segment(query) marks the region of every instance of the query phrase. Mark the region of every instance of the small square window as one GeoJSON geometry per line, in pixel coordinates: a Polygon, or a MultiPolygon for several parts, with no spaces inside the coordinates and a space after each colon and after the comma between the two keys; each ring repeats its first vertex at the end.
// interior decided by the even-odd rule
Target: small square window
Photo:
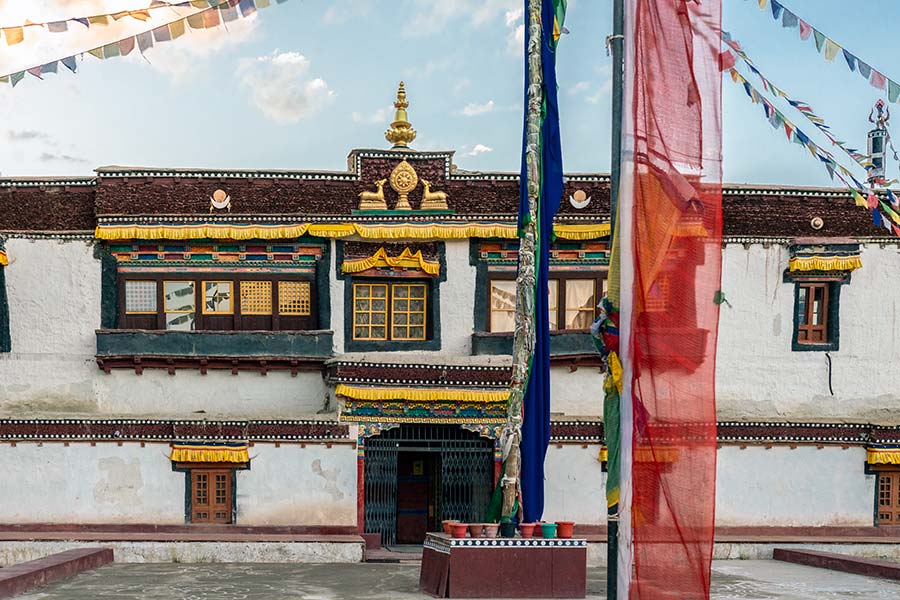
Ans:
{"type": "Polygon", "coordinates": [[[424,284],[393,284],[392,289],[392,329],[391,338],[395,340],[426,340],[425,322],[426,302],[424,284]]]}
{"type": "Polygon", "coordinates": [[[233,306],[232,302],[233,294],[233,283],[229,281],[203,281],[204,295],[203,314],[223,314],[228,315],[233,314],[233,306]]]}
{"type": "Polygon", "coordinates": [[[309,281],[278,281],[279,315],[286,315],[307,316],[311,314],[311,287],[309,281]]]}
{"type": "Polygon", "coordinates": [[[387,297],[388,288],[387,284],[353,284],[354,301],[353,308],[353,339],[360,340],[387,340],[387,316],[388,312],[387,297]]]}
{"type": "Polygon", "coordinates": [[[184,330],[189,331],[194,329],[195,317],[195,283],[191,281],[164,281],[164,304],[166,329],[173,330],[184,330]]]}
{"type": "Polygon", "coordinates": [[[240,281],[241,305],[241,313],[244,315],[270,315],[272,312],[272,281],[240,281]]]}
{"type": "Polygon", "coordinates": [[[125,280],[125,310],[126,314],[157,314],[157,285],[156,281],[125,280]]]}
{"type": "Polygon", "coordinates": [[[840,283],[828,281],[802,281],[796,283],[795,300],[795,311],[794,350],[837,350],[838,295],[840,283]]]}

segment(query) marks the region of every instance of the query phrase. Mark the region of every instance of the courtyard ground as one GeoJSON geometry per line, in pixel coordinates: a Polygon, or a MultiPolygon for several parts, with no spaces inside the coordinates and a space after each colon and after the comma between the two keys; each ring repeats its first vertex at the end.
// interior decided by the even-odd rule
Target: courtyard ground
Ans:
{"type": "MultiPolygon", "coordinates": [[[[18,600],[268,600],[299,599],[318,600],[349,599],[401,600],[428,598],[417,591],[419,564],[190,564],[131,564],[117,563],[79,575],[68,581],[52,585],[18,597],[18,600]]],[[[812,600],[849,599],[886,600],[900,598],[900,583],[773,561],[714,561],[712,598],[716,600],[812,600]]],[[[588,569],[588,599],[605,599],[605,569],[588,569]]]]}

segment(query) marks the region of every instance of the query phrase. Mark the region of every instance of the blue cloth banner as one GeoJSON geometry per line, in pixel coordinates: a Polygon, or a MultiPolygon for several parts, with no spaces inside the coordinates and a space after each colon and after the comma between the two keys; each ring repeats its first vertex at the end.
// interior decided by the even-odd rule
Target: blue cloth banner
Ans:
{"type": "Polygon", "coordinates": [[[872,211],[873,220],[873,224],[876,226],[881,226],[882,224],[881,216],[877,209],[873,208],[872,211]]]}
{"type": "Polygon", "coordinates": [[[858,71],[861,76],[867,80],[868,80],[871,74],[871,67],[866,63],[861,60],[858,60],[858,71]]]}
{"type": "Polygon", "coordinates": [[[63,58],[60,62],[73,73],[77,70],[77,65],[75,56],[68,56],[70,57],[63,58]]]}
{"type": "MultiPolygon", "coordinates": [[[[523,401],[524,417],[521,446],[521,478],[522,504],[525,522],[534,522],[541,519],[544,507],[544,462],[550,437],[550,354],[548,281],[549,277],[549,250],[553,233],[553,219],[559,207],[563,191],[563,176],[553,29],[555,13],[553,0],[542,0],[542,23],[541,56],[543,80],[543,117],[541,129],[541,181],[538,212],[538,250],[535,304],[535,345],[531,368],[523,401]]],[[[525,132],[523,128],[523,151],[520,187],[519,223],[521,227],[527,214],[527,174],[525,160],[525,132]]],[[[525,106],[527,111],[529,71],[527,51],[525,57],[525,106]]],[[[528,48],[528,2],[525,0],[526,30],[526,48],[528,48]]]]}
{"type": "Polygon", "coordinates": [[[771,0],[771,7],[773,15],[773,19],[778,20],[781,16],[783,10],[783,6],[776,0],[771,0]]]}
{"type": "Polygon", "coordinates": [[[785,8],[783,12],[782,24],[784,28],[793,28],[799,26],[799,21],[798,16],[785,8]]]}

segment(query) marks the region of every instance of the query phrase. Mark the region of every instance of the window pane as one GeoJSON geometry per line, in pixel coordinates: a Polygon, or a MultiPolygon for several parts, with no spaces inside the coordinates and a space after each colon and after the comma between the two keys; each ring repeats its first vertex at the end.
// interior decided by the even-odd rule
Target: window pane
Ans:
{"type": "Polygon", "coordinates": [[[565,281],[566,289],[566,318],[565,329],[582,329],[589,328],[594,318],[595,294],[595,280],[588,279],[582,280],[570,279],[565,281]]]}
{"type": "Polygon", "coordinates": [[[204,313],[221,314],[232,314],[233,310],[232,305],[232,282],[212,282],[206,281],[204,284],[204,313]]]}
{"type": "Polygon", "coordinates": [[[820,287],[813,288],[812,317],[812,325],[819,325],[823,324],[824,320],[823,316],[825,303],[824,298],[824,288],[820,287]]]}
{"type": "Polygon", "coordinates": [[[241,313],[248,315],[267,315],[272,313],[272,281],[240,281],[241,305],[241,313]]]}
{"type": "Polygon", "coordinates": [[[809,288],[806,286],[800,286],[798,293],[797,307],[798,317],[798,325],[807,325],[807,301],[809,288]]]}
{"type": "Polygon", "coordinates": [[[146,313],[155,314],[157,311],[157,283],[154,281],[125,281],[125,312],[131,314],[137,314],[146,313]]]}
{"type": "Polygon", "coordinates": [[[392,284],[391,295],[392,322],[391,337],[395,340],[425,340],[425,317],[426,301],[425,297],[426,289],[424,284],[392,284]],[[413,318],[421,325],[416,327],[409,326],[413,318]]]}
{"type": "Polygon", "coordinates": [[[165,314],[166,324],[166,329],[171,330],[177,330],[190,331],[194,329],[195,316],[195,312],[168,312],[165,314]]]}
{"type": "Polygon", "coordinates": [[[550,279],[548,282],[548,289],[549,297],[548,302],[549,316],[549,329],[554,330],[558,329],[558,312],[559,284],[559,280],[555,279],[550,279]]]}
{"type": "Polygon", "coordinates": [[[278,284],[279,306],[279,314],[284,315],[295,315],[306,316],[311,314],[311,286],[309,282],[305,281],[280,281],[278,284]]]}
{"type": "Polygon", "coordinates": [[[353,338],[361,340],[381,340],[386,339],[386,330],[384,326],[387,314],[385,300],[376,300],[372,298],[382,298],[386,296],[387,284],[354,284],[353,289],[354,296],[353,313],[353,338]]]}
{"type": "Polygon", "coordinates": [[[195,306],[194,281],[166,281],[164,284],[164,302],[166,312],[194,312],[195,306]]]}

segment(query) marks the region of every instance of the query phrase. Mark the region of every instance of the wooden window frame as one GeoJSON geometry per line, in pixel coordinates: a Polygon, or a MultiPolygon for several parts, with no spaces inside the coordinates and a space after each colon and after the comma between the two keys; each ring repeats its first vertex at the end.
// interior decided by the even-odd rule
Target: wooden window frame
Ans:
{"type": "Polygon", "coordinates": [[[390,285],[389,325],[390,329],[390,339],[393,341],[411,341],[416,342],[423,341],[427,341],[428,289],[428,284],[418,282],[397,282],[390,285]],[[408,334],[413,325],[409,323],[409,318],[414,314],[421,314],[423,319],[421,324],[422,332],[422,337],[398,337],[394,335],[394,330],[395,324],[393,320],[395,313],[404,314],[407,316],[407,324],[398,326],[405,328],[408,334]],[[395,289],[400,287],[406,287],[408,296],[399,300],[406,300],[407,311],[397,311],[394,306],[395,296],[395,289]],[[421,311],[411,311],[409,307],[412,299],[411,292],[414,287],[422,289],[422,295],[423,307],[421,311]]]}
{"type": "MultiPolygon", "coordinates": [[[[574,329],[563,329],[560,325],[565,325],[566,305],[566,280],[594,280],[594,296],[596,303],[599,303],[598,290],[602,290],[607,276],[607,272],[555,272],[551,271],[548,280],[558,280],[556,310],[556,329],[551,322],[551,331],[564,332],[589,332],[590,328],[574,329]]],[[[491,301],[492,281],[507,281],[516,279],[516,274],[511,272],[497,273],[488,272],[486,290],[487,300],[486,331],[492,332],[492,305],[491,301]]],[[[596,306],[591,321],[596,317],[596,306]]],[[[493,333],[512,333],[507,331],[493,333]]]]}
{"type": "Polygon", "coordinates": [[[200,279],[201,289],[201,304],[202,314],[207,315],[234,315],[235,311],[235,288],[233,280],[225,279],[200,279]],[[231,286],[230,297],[230,302],[231,306],[230,311],[208,310],[206,304],[206,283],[221,284],[228,284],[231,286]]]}
{"type": "Polygon", "coordinates": [[[869,472],[876,473],[875,498],[875,525],[881,527],[891,527],[900,526],[900,465],[870,465],[869,472]],[[887,488],[888,505],[881,504],[883,491],[883,486],[887,488]],[[890,477],[889,483],[884,486],[884,482],[890,477]]]}
{"type": "Polygon", "coordinates": [[[390,329],[391,325],[390,321],[391,307],[391,286],[389,282],[352,282],[351,309],[351,332],[353,341],[386,341],[390,340],[390,329]],[[372,329],[371,318],[373,314],[382,314],[382,311],[373,311],[371,308],[371,302],[374,297],[371,290],[376,286],[380,286],[385,288],[385,294],[383,298],[385,302],[385,309],[383,312],[385,319],[383,324],[385,332],[384,337],[371,337],[372,329]],[[357,315],[356,302],[359,300],[369,300],[369,309],[365,311],[359,311],[360,314],[365,313],[369,315],[369,324],[358,324],[367,327],[369,333],[369,337],[358,337],[356,333],[357,322],[356,319],[357,315]],[[358,298],[357,293],[357,289],[363,287],[369,287],[369,295],[365,298],[358,298]]]}
{"type": "Polygon", "coordinates": [[[155,287],[156,309],[155,311],[127,311],[127,285],[123,281],[123,291],[122,310],[125,315],[155,315],[159,313],[159,290],[160,284],[158,280],[152,279],[147,279],[127,278],[125,282],[146,283],[153,283],[155,287]]]}
{"type": "Polygon", "coordinates": [[[817,277],[813,276],[791,277],[787,273],[784,281],[794,283],[793,325],[791,343],[791,351],[839,351],[840,331],[839,327],[840,317],[840,305],[841,287],[850,282],[849,275],[841,276],[829,276],[817,277]],[[823,321],[818,325],[812,325],[811,321],[812,311],[812,301],[807,301],[805,309],[806,324],[801,324],[801,295],[804,288],[808,289],[807,294],[813,294],[808,290],[822,289],[824,294],[823,321]],[[814,330],[823,332],[824,341],[810,341],[809,337],[814,330]],[[806,332],[807,339],[801,340],[801,332],[806,332]]]}
{"type": "MultiPolygon", "coordinates": [[[[215,524],[223,524],[234,525],[237,521],[237,471],[250,470],[250,463],[191,463],[179,462],[172,465],[173,471],[184,473],[185,477],[185,523],[202,525],[215,524]],[[195,474],[201,472],[205,472],[209,475],[215,473],[227,473],[230,496],[228,500],[227,518],[224,522],[208,517],[202,520],[196,518],[197,507],[195,503],[195,490],[194,486],[195,474]]],[[[208,493],[214,493],[214,486],[210,486],[208,493]]]]}
{"type": "Polygon", "coordinates": [[[828,345],[831,341],[831,332],[829,328],[829,300],[831,284],[827,282],[804,282],[798,283],[797,298],[797,343],[803,345],[828,345]],[[813,324],[815,314],[814,309],[816,290],[821,290],[821,324],[813,324]],[[800,295],[805,292],[806,296],[804,314],[800,315],[800,295]],[[821,333],[823,339],[819,340],[810,339],[817,333],[821,333]],[[807,322],[801,324],[801,317],[807,322]],[[805,339],[800,338],[805,333],[805,339]]]}
{"type": "MultiPolygon", "coordinates": [[[[198,279],[175,279],[167,278],[162,280],[162,285],[158,286],[161,290],[162,304],[161,306],[158,305],[162,319],[162,330],[170,330],[166,326],[166,314],[194,314],[194,320],[191,331],[196,330],[197,319],[198,313],[197,309],[198,299],[198,279]],[[166,284],[171,283],[184,283],[189,282],[193,284],[193,311],[187,311],[179,310],[177,311],[169,311],[165,305],[166,289],[166,284]]],[[[175,331],[184,331],[182,330],[172,330],[175,331]]]]}
{"type": "MultiPolygon", "coordinates": [[[[430,282],[416,279],[415,280],[393,281],[375,280],[371,281],[361,280],[352,282],[350,319],[351,329],[351,339],[355,342],[409,342],[416,343],[430,341],[429,334],[433,327],[429,314],[429,297],[432,292],[430,282]],[[356,302],[357,298],[356,291],[359,286],[384,286],[386,290],[385,338],[364,338],[356,336],[356,302]],[[424,292],[424,307],[422,312],[424,321],[422,325],[423,331],[423,338],[414,338],[394,337],[393,333],[394,297],[394,290],[395,286],[421,287],[424,292]]],[[[367,325],[371,332],[371,323],[367,325]]],[[[371,315],[373,311],[361,311],[367,312],[371,315]]],[[[415,312],[406,314],[419,314],[415,312]]],[[[408,323],[405,327],[409,327],[408,323]]]]}
{"type": "Polygon", "coordinates": [[[118,288],[118,328],[123,329],[142,329],[156,331],[165,331],[165,282],[193,282],[195,289],[195,320],[194,331],[254,331],[259,329],[241,327],[241,317],[245,316],[240,307],[240,281],[266,280],[272,283],[272,306],[274,312],[261,315],[247,313],[247,317],[270,316],[273,322],[269,331],[318,330],[318,313],[317,280],[315,274],[297,273],[234,273],[201,271],[186,273],[149,273],[121,271],[117,274],[118,288]],[[281,314],[277,313],[279,286],[281,281],[294,282],[307,282],[310,287],[310,311],[308,315],[281,314]],[[155,281],[157,285],[157,312],[144,314],[126,313],[125,308],[126,299],[125,290],[127,281],[155,281]],[[230,282],[232,286],[232,313],[219,312],[213,313],[204,311],[205,303],[205,282],[230,282]],[[221,317],[232,317],[234,323],[230,329],[222,329],[210,328],[204,317],[210,318],[221,317]],[[156,314],[154,326],[142,325],[129,327],[129,322],[136,318],[149,317],[156,314]],[[282,316],[293,321],[301,320],[306,322],[299,327],[295,326],[282,329],[278,318],[282,316]],[[199,302],[201,310],[196,310],[199,302]]]}

